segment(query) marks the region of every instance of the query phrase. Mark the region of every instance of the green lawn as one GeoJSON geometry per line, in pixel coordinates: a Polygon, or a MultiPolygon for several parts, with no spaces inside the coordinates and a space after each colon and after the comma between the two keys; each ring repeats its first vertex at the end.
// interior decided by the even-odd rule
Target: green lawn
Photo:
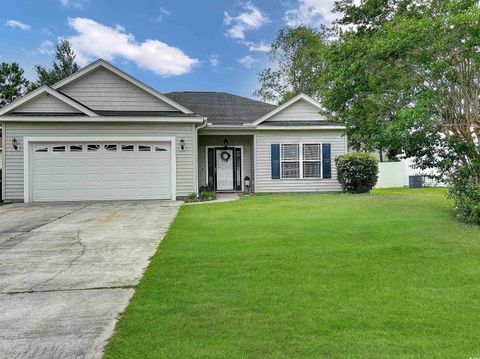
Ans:
{"type": "Polygon", "coordinates": [[[480,228],[456,223],[451,213],[451,205],[444,197],[444,191],[438,189],[400,190],[377,190],[371,195],[324,194],[255,196],[234,202],[183,207],[166,238],[161,244],[106,350],[105,358],[428,358],[467,358],[480,356],[480,228]]]}

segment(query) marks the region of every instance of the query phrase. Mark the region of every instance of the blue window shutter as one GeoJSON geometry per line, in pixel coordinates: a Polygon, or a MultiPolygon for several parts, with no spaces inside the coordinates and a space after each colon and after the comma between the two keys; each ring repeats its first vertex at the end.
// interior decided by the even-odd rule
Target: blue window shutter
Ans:
{"type": "Polygon", "coordinates": [[[323,178],[331,178],[331,145],[329,144],[322,144],[322,162],[323,178]]]}
{"type": "Polygon", "coordinates": [[[280,179],[280,145],[278,144],[271,144],[271,178],[274,179],[280,179]]]}

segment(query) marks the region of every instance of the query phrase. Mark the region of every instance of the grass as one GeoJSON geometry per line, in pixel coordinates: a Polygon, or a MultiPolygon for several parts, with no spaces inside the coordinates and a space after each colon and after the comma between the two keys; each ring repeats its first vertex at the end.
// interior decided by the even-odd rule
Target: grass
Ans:
{"type": "Polygon", "coordinates": [[[234,202],[183,207],[164,241],[160,246],[106,349],[105,358],[456,358],[480,357],[480,228],[455,222],[451,214],[451,203],[444,199],[444,191],[437,189],[405,190],[375,190],[372,195],[319,194],[254,196],[234,202]]]}

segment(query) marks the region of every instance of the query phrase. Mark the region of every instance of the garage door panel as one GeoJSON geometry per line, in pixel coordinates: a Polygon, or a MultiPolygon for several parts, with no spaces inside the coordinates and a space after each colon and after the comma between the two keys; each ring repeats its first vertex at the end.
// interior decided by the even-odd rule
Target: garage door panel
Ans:
{"type": "Polygon", "coordinates": [[[170,143],[144,144],[128,143],[126,148],[135,150],[131,151],[122,151],[122,143],[113,144],[97,143],[78,143],[72,144],[33,144],[33,150],[31,170],[32,195],[33,201],[107,200],[150,199],[171,199],[171,164],[170,143]],[[166,151],[154,151],[155,148],[162,148],[166,151]],[[54,152],[53,149],[64,150],[64,152],[54,152]],[[143,152],[139,149],[151,149],[143,152]],[[87,149],[97,149],[92,152],[87,149]],[[35,151],[40,148],[42,152],[35,151]]]}

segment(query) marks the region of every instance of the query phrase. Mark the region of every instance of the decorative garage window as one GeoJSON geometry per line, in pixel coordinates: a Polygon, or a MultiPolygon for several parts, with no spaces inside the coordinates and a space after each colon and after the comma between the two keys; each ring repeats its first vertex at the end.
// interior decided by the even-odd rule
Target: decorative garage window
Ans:
{"type": "Polygon", "coordinates": [[[96,144],[88,144],[87,147],[87,151],[90,152],[99,151],[100,147],[100,145],[96,144]]]}
{"type": "Polygon", "coordinates": [[[139,151],[144,152],[150,152],[151,150],[151,146],[147,145],[139,145],[138,148],[139,151]]]}
{"type": "Polygon", "coordinates": [[[52,149],[53,152],[65,152],[66,150],[66,146],[64,145],[61,145],[57,146],[53,146],[52,149]]]}
{"type": "Polygon", "coordinates": [[[117,145],[115,144],[105,144],[104,146],[105,150],[109,152],[113,152],[117,151],[117,145]]]}
{"type": "Polygon", "coordinates": [[[321,144],[303,144],[303,178],[321,178],[321,144]]]}
{"type": "Polygon", "coordinates": [[[48,152],[48,146],[37,145],[35,149],[35,152],[48,152]]]}
{"type": "Polygon", "coordinates": [[[281,162],[281,178],[300,178],[300,149],[299,151],[300,145],[298,144],[281,144],[281,154],[280,158],[281,162]]]}
{"type": "Polygon", "coordinates": [[[156,152],[163,151],[167,151],[165,148],[157,146],[155,146],[155,150],[156,152]]]}
{"type": "Polygon", "coordinates": [[[121,145],[121,150],[124,151],[134,151],[134,145],[121,145]]]}
{"type": "Polygon", "coordinates": [[[70,152],[83,152],[83,145],[70,145],[70,152]]]}

